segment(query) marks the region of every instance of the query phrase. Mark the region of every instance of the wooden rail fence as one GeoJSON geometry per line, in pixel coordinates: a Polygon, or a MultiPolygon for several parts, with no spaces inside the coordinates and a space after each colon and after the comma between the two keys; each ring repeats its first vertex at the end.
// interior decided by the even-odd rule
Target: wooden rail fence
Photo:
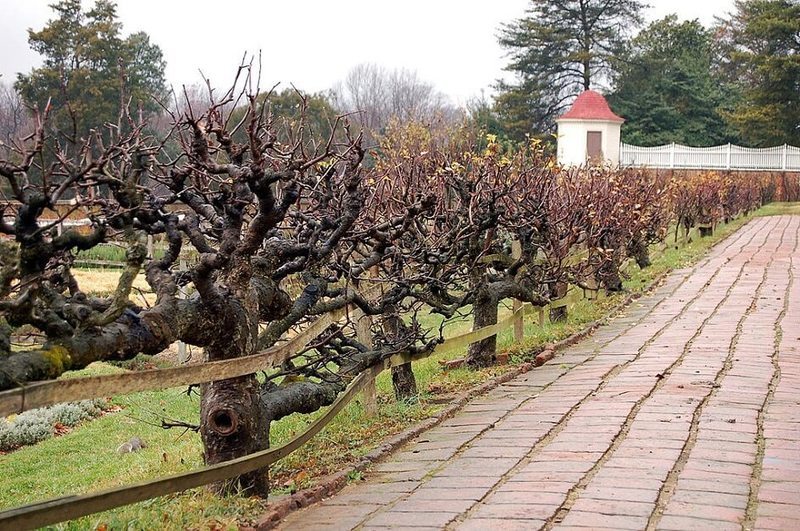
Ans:
{"type": "MultiPolygon", "coordinates": [[[[495,324],[447,339],[433,351],[416,355],[394,355],[357,376],[331,406],[301,434],[282,446],[188,472],[86,494],[64,496],[13,508],[0,512],[0,529],[36,528],[232,478],[270,465],[301,447],[335,418],[349,402],[384,370],[423,359],[443,350],[460,349],[513,327],[515,341],[521,341],[524,328],[524,315],[536,310],[531,304],[515,304],[512,313],[495,324]]],[[[0,392],[0,417],[57,403],[196,384],[246,375],[274,367],[308,344],[330,325],[348,316],[355,322],[363,315],[356,307],[347,307],[327,314],[312,323],[306,330],[282,344],[250,356],[228,360],[164,369],[158,369],[119,374],[39,382],[0,392]]],[[[601,292],[572,287],[565,297],[538,309],[540,326],[548,310],[571,305],[583,298],[596,298],[601,292]]],[[[677,243],[685,243],[698,235],[695,228],[680,237],[677,226],[673,233],[676,240],[668,241],[655,249],[656,254],[677,243]]],[[[628,259],[622,268],[628,269],[634,261],[628,259]]],[[[380,285],[363,292],[369,294],[380,285]]]]}

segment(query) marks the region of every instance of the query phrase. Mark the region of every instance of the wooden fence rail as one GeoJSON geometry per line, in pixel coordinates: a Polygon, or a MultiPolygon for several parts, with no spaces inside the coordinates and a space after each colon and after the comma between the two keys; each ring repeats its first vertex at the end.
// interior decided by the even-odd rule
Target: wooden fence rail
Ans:
{"type": "Polygon", "coordinates": [[[198,487],[244,474],[270,465],[299,448],[325,427],[350,401],[369,379],[373,378],[386,367],[378,366],[359,374],[326,412],[298,437],[279,447],[254,453],[247,456],[188,472],[130,485],[77,496],[65,496],[11,509],[0,513],[0,529],[23,529],[36,528],[157,497],[198,487]]]}
{"type": "MultiPolygon", "coordinates": [[[[69,495],[10,509],[0,513],[0,529],[23,528],[36,528],[106,510],[232,478],[270,465],[299,448],[325,427],[352,399],[360,391],[379,374],[387,369],[429,357],[433,352],[414,355],[395,355],[357,376],[324,414],[313,422],[306,431],[280,447],[251,454],[244,457],[205,467],[193,471],[82,495],[69,495]]],[[[463,348],[472,343],[495,335],[512,326],[515,320],[522,316],[527,307],[522,307],[496,324],[454,337],[437,346],[434,351],[463,348]]],[[[102,377],[78,378],[64,382],[80,381],[91,386],[98,380],[103,386],[115,384],[117,378],[102,377]]],[[[103,393],[98,394],[88,389],[79,394],[80,388],[68,388],[77,396],[108,396],[103,393]]],[[[153,389],[152,378],[142,380],[147,389],[153,389]]],[[[249,360],[245,374],[256,372],[250,368],[253,362],[249,360]]],[[[132,391],[127,390],[111,394],[124,394],[132,391]]],[[[162,387],[173,387],[171,381],[162,387]]],[[[249,357],[260,359],[263,354],[249,357]]],[[[127,381],[129,389],[135,386],[127,381]]],[[[161,370],[142,372],[164,372],[161,370]]],[[[217,374],[212,379],[220,379],[217,374]]],[[[62,383],[58,381],[45,383],[62,383]]]]}
{"type": "MultiPolygon", "coordinates": [[[[524,315],[535,309],[531,304],[515,305],[513,312],[497,323],[447,339],[432,352],[409,355],[394,355],[357,376],[327,410],[301,434],[282,446],[188,472],[129,485],[81,495],[70,495],[0,511],[0,529],[35,528],[59,522],[232,478],[270,465],[299,448],[319,432],[371,381],[384,370],[423,359],[443,350],[460,349],[519,325],[524,315]]],[[[251,356],[176,368],[42,382],[0,393],[0,415],[5,416],[26,410],[62,402],[188,385],[250,374],[276,366],[310,342],[327,327],[348,315],[354,320],[360,317],[360,311],[352,307],[346,307],[326,315],[315,321],[304,331],[285,343],[251,356]]],[[[586,296],[586,291],[573,286],[565,297],[539,309],[539,323],[542,324],[542,312],[574,303],[586,296]]],[[[678,240],[684,243],[692,238],[696,232],[689,232],[678,240]]],[[[656,251],[662,251],[673,242],[659,247],[656,251]]],[[[677,241],[679,229],[675,228],[675,236],[677,241]]]]}
{"type": "Polygon", "coordinates": [[[354,307],[345,307],[326,314],[309,325],[304,331],[285,342],[253,355],[225,360],[164,369],[156,369],[118,374],[43,381],[0,392],[0,417],[58,403],[117,395],[197,384],[251,374],[277,366],[303,348],[327,328],[349,314],[354,320],[361,316],[361,311],[354,307]]]}

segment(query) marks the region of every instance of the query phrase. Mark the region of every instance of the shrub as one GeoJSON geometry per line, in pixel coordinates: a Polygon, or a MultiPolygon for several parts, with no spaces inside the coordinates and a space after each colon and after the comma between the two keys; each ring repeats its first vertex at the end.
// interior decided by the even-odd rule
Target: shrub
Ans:
{"type": "Polygon", "coordinates": [[[0,419],[0,451],[8,451],[24,446],[34,444],[53,436],[57,425],[69,427],[75,426],[81,422],[99,416],[106,406],[106,400],[96,399],[63,404],[27,411],[17,416],[6,419],[0,419]]]}

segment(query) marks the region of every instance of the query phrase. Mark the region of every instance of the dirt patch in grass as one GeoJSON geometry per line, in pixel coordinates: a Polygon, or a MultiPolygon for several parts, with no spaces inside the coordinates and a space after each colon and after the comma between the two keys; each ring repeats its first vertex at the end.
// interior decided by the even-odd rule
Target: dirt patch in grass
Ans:
{"type": "MultiPolygon", "coordinates": [[[[117,287],[121,271],[118,269],[91,269],[75,268],[72,271],[81,290],[86,293],[90,293],[97,296],[109,296],[113,294],[117,287]]],[[[154,304],[155,300],[155,295],[151,290],[145,279],[143,274],[139,274],[134,281],[133,288],[130,297],[131,302],[138,305],[147,306],[154,304]]]]}

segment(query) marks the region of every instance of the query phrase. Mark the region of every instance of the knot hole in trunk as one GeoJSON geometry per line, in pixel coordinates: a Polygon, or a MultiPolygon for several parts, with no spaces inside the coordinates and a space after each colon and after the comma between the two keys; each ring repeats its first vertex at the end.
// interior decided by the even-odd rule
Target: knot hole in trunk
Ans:
{"type": "Polygon", "coordinates": [[[214,432],[221,436],[227,436],[237,431],[239,424],[238,415],[232,410],[225,408],[213,410],[209,416],[209,426],[214,432]]]}

